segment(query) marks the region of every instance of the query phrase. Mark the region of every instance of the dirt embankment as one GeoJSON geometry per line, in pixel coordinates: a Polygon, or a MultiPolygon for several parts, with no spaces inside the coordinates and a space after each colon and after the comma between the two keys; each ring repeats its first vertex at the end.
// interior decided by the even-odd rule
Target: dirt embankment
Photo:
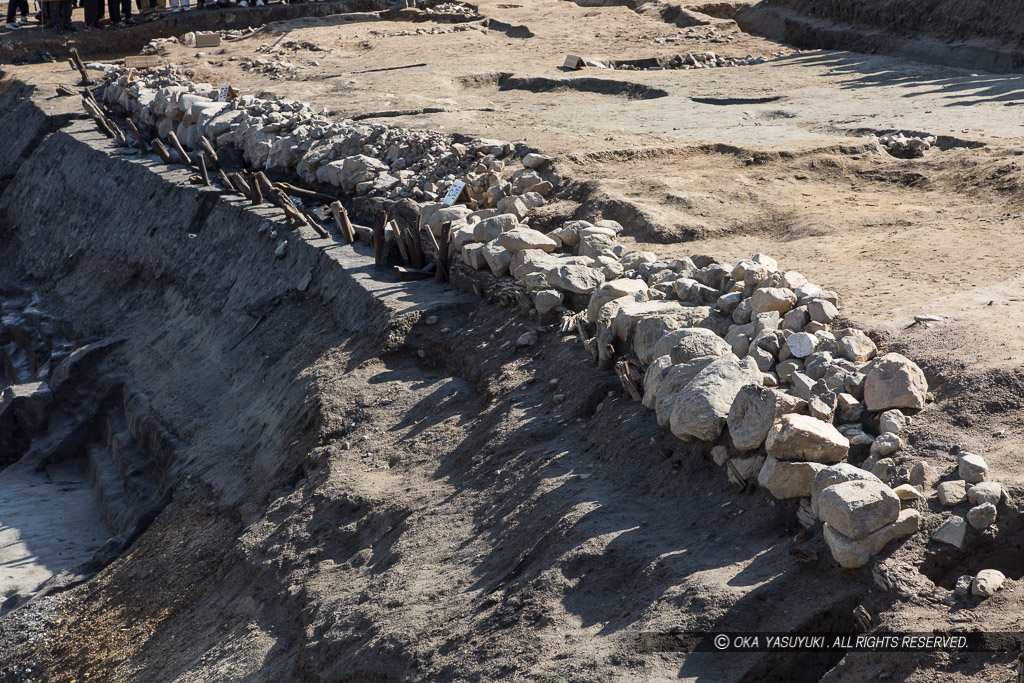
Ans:
{"type": "Polygon", "coordinates": [[[805,48],[849,50],[869,54],[884,54],[936,64],[1001,73],[1016,73],[1024,69],[1024,32],[1020,20],[1020,8],[1016,4],[981,0],[958,2],[951,0],[930,0],[919,2],[900,0],[867,0],[852,2],[841,0],[764,0],[753,7],[742,7],[731,17],[745,30],[805,48]]]}
{"type": "Polygon", "coordinates": [[[1024,26],[1021,22],[1021,8],[1017,3],[985,0],[763,0],[764,5],[789,9],[812,17],[854,24],[883,30],[894,39],[930,37],[940,39],[963,41],[981,39],[989,39],[1003,43],[1008,47],[1024,47],[1024,26]]]}

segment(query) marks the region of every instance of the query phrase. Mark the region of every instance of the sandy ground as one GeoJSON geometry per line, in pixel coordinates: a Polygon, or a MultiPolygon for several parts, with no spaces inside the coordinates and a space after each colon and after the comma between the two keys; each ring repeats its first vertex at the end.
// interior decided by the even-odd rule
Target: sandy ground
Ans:
{"type": "Polygon", "coordinates": [[[29,595],[54,573],[85,563],[107,538],[107,531],[101,517],[94,490],[76,462],[53,466],[41,472],[12,467],[0,472],[0,595],[3,600],[29,595]]]}
{"type": "MultiPolygon", "coordinates": [[[[437,324],[457,330],[450,340],[422,330],[396,356],[317,340],[312,355],[279,376],[311,380],[325,420],[317,475],[281,486],[239,515],[212,518],[203,493],[185,492],[130,553],[83,589],[55,598],[52,614],[72,615],[61,628],[47,631],[52,651],[20,645],[17,662],[43,662],[67,681],[86,672],[115,678],[201,680],[214,678],[395,680],[524,677],[545,680],[800,680],[801,662],[637,654],[619,640],[633,631],[669,628],[847,628],[853,604],[864,603],[887,626],[921,631],[967,623],[1019,631],[1016,587],[970,610],[894,600],[875,591],[869,578],[798,560],[793,510],[734,493],[710,463],[682,450],[665,463],[645,445],[658,433],[636,407],[619,398],[603,401],[615,378],[599,377],[574,341],[547,338],[534,356],[517,356],[507,345],[526,329],[522,320],[486,310],[437,324]],[[164,566],[170,597],[147,593],[145,571],[164,566]],[[573,396],[563,408],[552,408],[546,382],[559,377],[573,396]]],[[[927,369],[936,401],[912,426],[905,455],[949,467],[954,444],[983,453],[998,479],[1018,498],[1024,481],[1016,445],[1021,436],[1024,279],[1018,260],[1023,247],[1021,79],[842,52],[803,52],[740,32],[727,20],[689,31],[622,7],[585,7],[549,0],[480,3],[480,14],[509,26],[452,31],[452,24],[314,19],[269,26],[254,37],[207,51],[172,46],[163,54],[200,80],[314,103],[342,116],[438,106],[443,113],[379,118],[392,124],[519,141],[552,156],[561,182],[555,213],[613,217],[627,226],[627,238],[663,254],[708,253],[734,260],[762,251],[840,294],[842,313],[917,360],[927,369]],[[786,53],[763,65],[707,70],[645,72],[559,69],[567,52],[600,59],[634,59],[708,50],[730,57],[786,53]],[[876,150],[864,135],[898,131],[940,135],[939,145],[920,160],[898,160],[876,150]],[[244,71],[239,59],[262,57],[304,67],[282,78],[244,71]],[[919,312],[945,317],[940,323],[910,325],[919,312]]],[[[932,655],[918,658],[852,656],[834,679],[1000,680],[1013,658],[995,655],[964,661],[932,655]]],[[[1020,580],[1018,527],[1011,526],[991,557],[952,558],[918,540],[894,552],[945,585],[958,574],[993,564],[1020,580]]],[[[73,80],[62,64],[12,68],[12,73],[45,85],[73,80]]],[[[290,325],[286,318],[255,335],[260,344],[290,325]]],[[[7,628],[43,629],[31,613],[7,628]]]]}

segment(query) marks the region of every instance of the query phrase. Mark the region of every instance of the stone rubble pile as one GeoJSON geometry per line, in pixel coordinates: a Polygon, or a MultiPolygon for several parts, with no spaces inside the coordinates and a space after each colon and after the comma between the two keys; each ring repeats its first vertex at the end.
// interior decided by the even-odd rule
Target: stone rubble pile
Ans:
{"type": "MultiPolygon", "coordinates": [[[[188,47],[194,47],[196,43],[196,32],[188,32],[177,37],[173,36],[152,39],[140,50],[140,54],[145,55],[154,55],[163,53],[166,47],[173,44],[179,44],[188,47]]],[[[245,30],[229,30],[210,32],[219,34],[222,40],[237,40],[246,36],[255,31],[255,29],[247,29],[245,30]]]]}
{"type": "Polygon", "coordinates": [[[885,151],[892,156],[906,159],[923,157],[925,152],[929,150],[936,142],[936,136],[918,137],[907,137],[900,133],[898,134],[878,137],[872,136],[885,151]]]}
{"type": "MultiPolygon", "coordinates": [[[[172,66],[140,74],[122,69],[110,70],[102,97],[163,138],[172,129],[185,146],[195,148],[200,135],[219,148],[236,147],[254,168],[290,170],[306,181],[336,186],[348,194],[419,199],[422,223],[436,236],[449,223],[452,258],[461,258],[470,268],[517,281],[542,320],[573,320],[597,330],[588,348],[612,348],[619,356],[635,356],[646,370],[641,381],[643,405],[680,440],[714,443],[713,456],[744,489],[755,481],[775,498],[799,500],[800,520],[811,527],[819,520],[832,555],[844,568],[862,567],[890,541],[917,532],[921,519],[917,506],[938,480],[923,461],[909,472],[893,457],[905,446],[900,434],[929,399],[925,375],[917,365],[897,352],[878,356],[876,345],[863,331],[841,324],[838,296],[762,254],[732,264],[701,255],[664,260],[651,251],[629,249],[616,241],[624,226],[613,220],[570,220],[545,233],[530,226],[552,190],[547,156],[528,152],[512,167],[512,145],[482,138],[463,145],[442,134],[343,121],[337,123],[300,102],[262,100],[249,95],[218,103],[214,86],[187,82],[172,66]],[[466,182],[463,202],[450,206],[437,200],[457,178],[466,182]]],[[[979,456],[961,452],[957,480],[939,483],[936,492],[943,506],[969,505],[966,516],[952,515],[933,535],[933,540],[964,548],[969,526],[981,530],[993,525],[1003,493],[1000,486],[986,481],[987,466],[979,456]]],[[[523,337],[516,344],[528,348],[537,340],[523,337]]]]}
{"type": "Polygon", "coordinates": [[[217,101],[218,88],[210,84],[190,82],[173,65],[137,72],[119,67],[108,70],[102,101],[131,117],[143,131],[166,139],[172,130],[186,149],[197,149],[200,136],[207,138],[217,149],[229,146],[241,151],[251,168],[293,173],[306,182],[334,186],[351,195],[378,195],[392,199],[409,198],[429,202],[443,196],[455,180],[464,180],[469,199],[478,207],[496,207],[500,200],[532,190],[531,203],[538,204],[537,196],[551,192],[551,184],[522,173],[509,179],[503,178],[504,160],[513,148],[506,142],[480,139],[462,144],[438,132],[412,130],[380,124],[334,121],[303,103],[284,100],[270,101],[247,95],[224,102],[217,101]]]}
{"type": "Polygon", "coordinates": [[[473,30],[480,30],[478,26],[466,24],[457,24],[450,27],[433,26],[429,29],[423,28],[390,32],[375,30],[370,30],[369,34],[373,36],[389,38],[394,37],[404,37],[420,35],[440,35],[473,30]]]}
{"type": "Polygon", "coordinates": [[[954,508],[953,512],[932,534],[932,540],[964,550],[970,540],[971,528],[983,533],[995,524],[1000,506],[1008,501],[1007,494],[999,483],[988,480],[988,467],[983,458],[967,451],[961,451],[957,458],[958,465],[955,478],[937,484],[938,500],[943,507],[954,508]],[[959,514],[955,508],[960,508],[959,514]]]}
{"type": "Polygon", "coordinates": [[[239,64],[242,70],[250,72],[259,73],[268,76],[273,80],[291,79],[296,77],[299,71],[304,70],[306,66],[285,60],[281,60],[262,58],[250,58],[246,57],[239,60],[239,64]]]}

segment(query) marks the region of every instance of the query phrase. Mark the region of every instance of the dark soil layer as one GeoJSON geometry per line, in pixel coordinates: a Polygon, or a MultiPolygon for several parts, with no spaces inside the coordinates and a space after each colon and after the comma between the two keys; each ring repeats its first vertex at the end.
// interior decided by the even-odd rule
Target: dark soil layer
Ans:
{"type": "Polygon", "coordinates": [[[762,5],[789,9],[811,17],[881,29],[893,38],[916,38],[929,37],[960,41],[979,39],[992,39],[1011,46],[1024,47],[1024,22],[1021,17],[1024,10],[1019,2],[1000,0],[763,0],[762,5]]]}

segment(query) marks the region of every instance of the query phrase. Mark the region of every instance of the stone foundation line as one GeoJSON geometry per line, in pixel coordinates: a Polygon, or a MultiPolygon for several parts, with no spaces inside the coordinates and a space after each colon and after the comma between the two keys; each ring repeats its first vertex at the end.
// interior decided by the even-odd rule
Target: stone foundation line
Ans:
{"type": "MultiPolygon", "coordinates": [[[[263,100],[247,95],[219,102],[215,86],[187,81],[173,65],[141,72],[108,65],[98,99],[129,118],[143,134],[181,144],[182,162],[195,163],[186,148],[208,155],[240,153],[252,170],[291,174],[308,183],[333,187],[354,197],[415,201],[420,224],[435,236],[448,238],[450,262],[468,267],[493,283],[509,282],[541,321],[562,322],[563,331],[578,329],[589,351],[608,368],[617,353],[635,356],[639,364],[618,364],[623,383],[677,438],[710,444],[712,457],[738,486],[760,485],[777,499],[799,499],[798,520],[811,530],[821,521],[825,540],[838,564],[849,569],[864,566],[892,540],[909,537],[920,528],[920,501],[936,494],[942,506],[958,509],[933,533],[932,540],[961,549],[993,523],[1006,494],[998,483],[988,481],[987,465],[979,455],[960,452],[956,474],[945,482],[926,460],[904,468],[893,458],[904,446],[900,433],[915,414],[926,408],[928,389],[924,373],[914,362],[895,352],[878,356],[875,343],[861,330],[837,326],[839,297],[762,254],[730,265],[700,254],[666,262],[650,251],[628,251],[615,240],[624,228],[614,220],[571,220],[546,234],[530,227],[531,217],[555,188],[543,175],[550,159],[502,141],[478,139],[463,144],[441,133],[329,119],[301,102],[263,100]],[[439,201],[456,180],[466,183],[461,203],[450,207],[439,201]],[[594,338],[586,339],[589,325],[597,327],[594,338]],[[510,170],[516,155],[522,168],[510,170]]],[[[536,344],[536,335],[525,334],[519,345],[536,344]]],[[[420,231],[425,250],[435,240],[420,231]]],[[[403,235],[388,225],[391,242],[403,235]]],[[[994,580],[986,573],[986,592],[994,580]]]]}

